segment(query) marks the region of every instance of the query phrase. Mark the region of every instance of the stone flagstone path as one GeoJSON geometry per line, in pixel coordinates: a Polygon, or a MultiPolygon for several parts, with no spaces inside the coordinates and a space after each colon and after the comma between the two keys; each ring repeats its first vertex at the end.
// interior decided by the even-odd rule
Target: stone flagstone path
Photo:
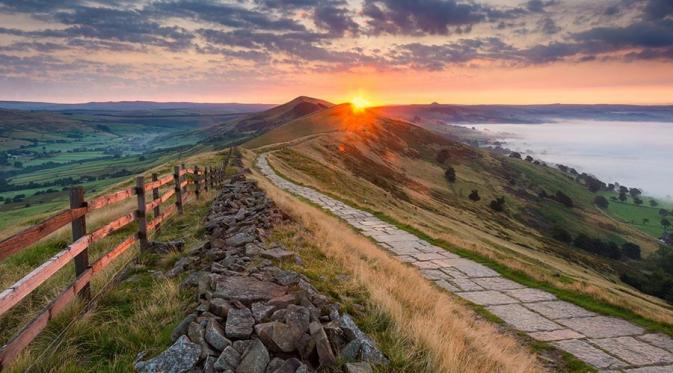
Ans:
{"type": "Polygon", "coordinates": [[[370,237],[401,261],[417,267],[424,277],[446,290],[476,304],[483,306],[515,329],[526,333],[535,339],[551,343],[604,372],[655,373],[673,372],[673,338],[657,333],[648,333],[642,328],[622,319],[599,315],[567,302],[559,300],[552,294],[533,288],[529,288],[502,277],[498,273],[483,265],[468,259],[462,258],[381,220],[367,212],[356,209],[312,189],[295,184],[277,175],[269,165],[266,152],[257,158],[257,165],[267,178],[278,187],[307,199],[345,220],[363,234],[370,237]]]}

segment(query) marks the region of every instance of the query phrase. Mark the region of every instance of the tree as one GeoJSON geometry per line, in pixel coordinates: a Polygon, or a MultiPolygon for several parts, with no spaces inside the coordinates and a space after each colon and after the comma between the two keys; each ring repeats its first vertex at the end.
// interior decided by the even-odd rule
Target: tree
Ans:
{"type": "Polygon", "coordinates": [[[510,159],[511,158],[522,159],[522,157],[520,153],[516,152],[513,152],[509,154],[510,159]]]}
{"type": "Polygon", "coordinates": [[[650,199],[649,202],[650,206],[654,207],[658,206],[658,202],[656,200],[652,199],[650,199]]]}
{"type": "Polygon", "coordinates": [[[563,228],[556,226],[552,228],[552,237],[557,240],[566,243],[571,243],[573,239],[571,235],[568,231],[563,228]]]}
{"type": "Polygon", "coordinates": [[[622,202],[625,202],[627,200],[627,196],[625,191],[620,190],[618,199],[622,202]]]}
{"type": "Polygon", "coordinates": [[[475,202],[479,201],[481,199],[479,195],[478,190],[472,190],[470,194],[469,195],[469,199],[475,202]]]}
{"type": "Polygon", "coordinates": [[[622,251],[625,256],[629,258],[637,260],[641,259],[641,248],[637,245],[633,243],[629,242],[627,242],[622,245],[622,251]]]}
{"type": "Polygon", "coordinates": [[[643,193],[637,188],[631,188],[630,187],[629,192],[632,198],[634,198],[634,199],[640,196],[643,193]]]}
{"type": "Polygon", "coordinates": [[[594,198],[594,202],[599,208],[603,209],[607,209],[609,205],[609,203],[607,199],[603,196],[599,195],[594,198]]]}
{"type": "Polygon", "coordinates": [[[23,168],[23,166],[22,162],[18,161],[15,161],[14,163],[14,167],[17,168],[23,168]]]}
{"type": "Polygon", "coordinates": [[[648,223],[651,221],[647,218],[643,218],[643,220],[642,220],[644,225],[650,224],[648,223]]]}
{"type": "Polygon", "coordinates": [[[529,162],[533,162],[535,160],[529,155],[527,156],[526,156],[525,160],[529,162]]]}
{"type": "Polygon", "coordinates": [[[643,204],[643,200],[637,197],[635,197],[634,196],[633,201],[636,205],[641,205],[643,204]]]}
{"type": "Polygon", "coordinates": [[[446,169],[445,174],[445,178],[446,178],[448,182],[453,183],[456,181],[456,177],[455,170],[452,168],[454,167],[450,167],[446,169]]]}
{"type": "Polygon", "coordinates": [[[669,212],[663,208],[659,210],[659,215],[662,215],[660,216],[665,217],[669,215],[669,212]]]}
{"type": "Polygon", "coordinates": [[[571,208],[575,205],[574,204],[571,198],[561,191],[557,191],[556,194],[556,200],[565,206],[571,208]]]}
{"type": "Polygon", "coordinates": [[[665,218],[664,218],[662,219],[661,220],[661,224],[664,230],[666,232],[671,225],[671,224],[669,220],[665,218]]]}

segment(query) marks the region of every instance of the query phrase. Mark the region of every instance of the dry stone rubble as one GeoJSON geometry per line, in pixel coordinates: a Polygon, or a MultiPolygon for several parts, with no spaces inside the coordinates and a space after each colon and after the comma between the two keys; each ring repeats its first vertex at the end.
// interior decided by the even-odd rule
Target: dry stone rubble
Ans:
{"type": "Polygon", "coordinates": [[[213,202],[206,224],[209,240],[191,250],[165,274],[171,277],[184,276],[182,286],[194,293],[197,306],[175,328],[171,336],[175,343],[155,358],[135,363],[139,372],[168,372],[291,373],[308,373],[326,367],[333,370],[337,363],[346,363],[342,368],[347,372],[372,372],[372,364],[387,364],[388,360],[367,335],[361,331],[349,315],[341,313],[337,304],[332,303],[311,285],[309,279],[298,273],[280,268],[277,264],[281,261],[293,261],[301,265],[301,258],[278,244],[265,244],[269,230],[276,224],[287,219],[255,184],[240,174],[230,180],[213,202]]]}
{"type": "Polygon", "coordinates": [[[443,289],[478,305],[483,306],[513,328],[526,333],[534,339],[551,343],[581,360],[599,369],[612,372],[673,372],[673,339],[666,335],[657,333],[648,333],[642,328],[620,318],[602,316],[570,303],[559,300],[551,293],[527,287],[502,277],[495,271],[470,259],[462,258],[383,221],[372,214],[349,206],[342,202],[309,188],[295,184],[279,176],[270,166],[265,153],[259,156],[256,164],[265,176],[278,187],[309,200],[344,220],[364,235],[370,237],[400,261],[417,267],[423,276],[443,289]]]}

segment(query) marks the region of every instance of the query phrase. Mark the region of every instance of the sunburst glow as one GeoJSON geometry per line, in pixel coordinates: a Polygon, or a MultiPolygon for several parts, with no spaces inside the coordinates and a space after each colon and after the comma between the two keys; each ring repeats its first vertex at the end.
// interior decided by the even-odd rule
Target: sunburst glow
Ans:
{"type": "Polygon", "coordinates": [[[359,95],[354,97],[350,100],[350,101],[354,111],[357,112],[361,112],[371,105],[369,101],[364,97],[359,95]]]}

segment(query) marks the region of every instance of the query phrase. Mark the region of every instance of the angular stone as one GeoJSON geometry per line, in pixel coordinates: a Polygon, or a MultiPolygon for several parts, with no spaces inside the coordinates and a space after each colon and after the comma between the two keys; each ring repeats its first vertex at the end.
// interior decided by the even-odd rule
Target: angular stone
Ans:
{"type": "Polygon", "coordinates": [[[480,305],[488,305],[509,304],[518,303],[517,300],[497,291],[475,291],[473,292],[465,292],[455,293],[463,298],[473,303],[480,305]]]}
{"type": "Polygon", "coordinates": [[[443,255],[436,253],[424,253],[420,254],[417,254],[411,255],[415,258],[420,261],[427,261],[441,259],[446,259],[443,255]]]}
{"type": "Polygon", "coordinates": [[[188,329],[190,324],[196,320],[196,314],[193,313],[186,316],[175,328],[172,332],[171,335],[171,339],[172,341],[176,341],[180,336],[187,334],[188,329]]]}
{"type": "Polygon", "coordinates": [[[222,352],[215,362],[214,366],[215,370],[220,371],[231,370],[231,371],[235,370],[240,363],[241,354],[236,349],[231,346],[227,346],[222,352]]]}
{"type": "Polygon", "coordinates": [[[255,321],[250,310],[246,308],[238,309],[234,308],[229,311],[225,327],[225,332],[227,337],[241,339],[249,337],[252,334],[255,321]]]}
{"type": "Polygon", "coordinates": [[[579,332],[590,338],[605,338],[643,334],[643,329],[624,320],[616,318],[604,316],[595,316],[593,317],[562,319],[555,320],[560,324],[579,332]]]}
{"type": "Polygon", "coordinates": [[[311,337],[314,340],[319,360],[321,366],[328,366],[333,364],[336,362],[336,358],[333,352],[329,341],[325,332],[323,328],[319,322],[313,322],[309,325],[311,337]]]}
{"type": "Polygon", "coordinates": [[[224,318],[226,318],[229,310],[232,308],[231,304],[225,300],[221,298],[213,298],[210,302],[208,310],[215,315],[224,318]]]}
{"type": "Polygon", "coordinates": [[[295,293],[290,293],[292,294],[287,294],[271,299],[267,302],[267,304],[276,308],[276,309],[281,308],[285,308],[290,305],[298,303],[299,299],[295,293]]]}
{"type": "Polygon", "coordinates": [[[246,232],[239,232],[230,237],[225,240],[225,244],[229,246],[237,247],[245,245],[245,244],[253,242],[256,238],[254,236],[246,232]]]}
{"type": "Polygon", "coordinates": [[[265,323],[254,325],[255,332],[267,347],[273,351],[290,352],[294,351],[296,347],[295,343],[297,340],[303,333],[296,334],[298,333],[287,325],[280,322],[275,321],[273,322],[265,323]]]}
{"type": "Polygon", "coordinates": [[[647,334],[636,337],[639,339],[652,345],[666,350],[673,353],[673,338],[670,337],[664,334],[658,333],[653,333],[651,334],[647,334]]]}
{"type": "Polygon", "coordinates": [[[218,351],[221,351],[228,346],[230,346],[232,342],[225,337],[225,332],[218,322],[214,319],[210,319],[207,324],[205,331],[205,339],[207,343],[218,351]]]}
{"type": "Polygon", "coordinates": [[[595,339],[589,341],[611,354],[627,362],[637,366],[644,365],[651,365],[669,363],[673,363],[673,355],[669,352],[636,339],[632,337],[616,337],[618,338],[595,339]]]}
{"type": "Polygon", "coordinates": [[[436,269],[440,268],[440,266],[434,262],[428,261],[424,262],[418,261],[417,262],[413,262],[412,264],[422,270],[431,269],[436,269]]]}
{"type": "Polygon", "coordinates": [[[269,318],[276,308],[276,307],[266,304],[262,302],[258,302],[251,305],[251,311],[254,318],[257,322],[265,322],[269,318]]]}
{"type": "Polygon", "coordinates": [[[578,317],[585,317],[596,316],[596,314],[573,304],[563,301],[547,301],[545,302],[530,303],[525,305],[526,307],[535,311],[551,319],[556,319],[578,317]]]}
{"type": "Polygon", "coordinates": [[[515,329],[528,332],[542,331],[546,331],[562,329],[561,326],[529,310],[518,304],[510,304],[508,305],[499,305],[486,307],[489,311],[497,316],[507,323],[513,326],[515,329]]]}
{"type": "Polygon", "coordinates": [[[558,329],[560,330],[549,331],[531,332],[527,333],[533,338],[537,340],[546,342],[570,339],[577,339],[585,337],[581,334],[569,329],[558,329]]]}
{"type": "Polygon", "coordinates": [[[485,277],[483,278],[475,278],[471,281],[473,281],[482,287],[489,290],[510,290],[515,289],[524,288],[524,286],[510,280],[506,279],[502,277],[485,277]]]}
{"type": "Polygon", "coordinates": [[[473,261],[468,259],[460,258],[455,259],[448,259],[442,260],[442,267],[452,267],[457,269],[469,277],[496,277],[500,275],[491,269],[473,261]]]}
{"type": "Polygon", "coordinates": [[[309,331],[310,319],[310,313],[309,309],[305,307],[292,304],[287,307],[285,315],[285,323],[289,326],[297,330],[301,334],[309,331]]]}
{"type": "Polygon", "coordinates": [[[422,275],[427,279],[432,280],[437,280],[444,279],[448,278],[448,276],[442,272],[438,270],[434,269],[423,269],[425,270],[421,270],[422,275]]]}
{"type": "Polygon", "coordinates": [[[235,371],[237,373],[264,373],[267,366],[270,360],[269,354],[263,343],[259,340],[255,339],[250,344],[244,353],[238,366],[235,371]]]}
{"type": "Polygon", "coordinates": [[[554,300],[557,298],[552,294],[538,289],[528,288],[523,288],[519,289],[509,290],[502,291],[506,294],[523,302],[534,302],[543,301],[554,300]]]}
{"type": "Polygon", "coordinates": [[[277,369],[273,370],[273,373],[294,373],[302,366],[302,362],[299,360],[295,358],[291,358],[286,361],[279,367],[277,369]]]}
{"type": "Polygon", "coordinates": [[[285,260],[290,260],[294,258],[295,254],[291,251],[285,250],[279,247],[274,247],[276,248],[269,249],[262,252],[261,255],[262,257],[274,260],[284,261],[285,260]]]}
{"type": "Polygon", "coordinates": [[[201,346],[190,341],[187,337],[183,335],[169,348],[156,357],[148,361],[136,363],[135,367],[139,373],[153,373],[157,372],[170,373],[180,373],[185,372],[193,368],[199,360],[201,353],[201,346]]]}
{"type": "Polygon", "coordinates": [[[406,255],[399,255],[401,256],[397,256],[397,259],[402,262],[407,263],[412,263],[417,261],[414,257],[406,255]]]}
{"type": "Polygon", "coordinates": [[[263,300],[266,301],[283,295],[287,292],[287,288],[271,282],[261,281],[252,277],[232,276],[226,277],[216,282],[216,289],[214,297],[218,297],[231,300],[238,300],[247,304],[263,300]]]}
{"type": "Polygon", "coordinates": [[[561,349],[575,356],[586,363],[598,368],[618,368],[627,367],[626,363],[606,353],[582,340],[573,339],[571,340],[566,340],[554,342],[555,345],[561,349]]]}
{"type": "Polygon", "coordinates": [[[344,367],[344,372],[347,373],[372,373],[373,371],[370,364],[365,362],[361,362],[359,363],[346,363],[344,367]]]}
{"type": "Polygon", "coordinates": [[[204,332],[204,328],[200,324],[196,322],[193,322],[189,324],[188,328],[187,335],[191,341],[200,345],[203,345],[205,342],[204,332]]]}

